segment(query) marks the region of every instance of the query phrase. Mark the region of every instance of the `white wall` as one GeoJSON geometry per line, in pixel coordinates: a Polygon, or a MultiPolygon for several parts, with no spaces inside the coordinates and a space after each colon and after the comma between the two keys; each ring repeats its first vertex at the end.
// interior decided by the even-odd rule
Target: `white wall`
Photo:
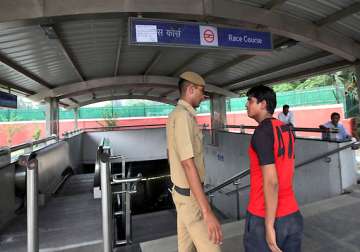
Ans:
{"type": "MultiPolygon", "coordinates": [[[[334,196],[342,193],[343,189],[356,182],[354,150],[346,149],[341,154],[337,153],[330,156],[330,159],[324,158],[296,169],[294,181],[294,187],[299,204],[305,204],[334,196]],[[340,156],[342,161],[340,166],[340,156]]],[[[251,135],[225,132],[219,132],[219,142],[218,146],[205,145],[205,158],[207,177],[205,182],[209,188],[214,187],[232,176],[249,167],[248,148],[251,139],[251,135]]],[[[308,139],[296,139],[295,152],[296,164],[320,155],[349,143],[339,143],[308,139]]],[[[235,185],[229,185],[216,194],[215,192],[214,205],[226,215],[230,217],[236,217],[236,194],[226,195],[226,193],[235,189],[235,185]]],[[[244,216],[247,206],[249,189],[246,189],[240,193],[240,214],[244,216]]],[[[249,177],[242,179],[242,185],[249,185],[249,177]]],[[[209,141],[208,135],[204,138],[209,141]]]]}
{"type": "Polygon", "coordinates": [[[82,139],[83,153],[83,163],[94,163],[95,161],[97,148],[100,142],[103,137],[108,137],[110,140],[112,155],[124,155],[128,158],[126,162],[137,161],[166,159],[166,132],[165,128],[158,128],[154,129],[139,129],[119,131],[97,132],[89,132],[84,134],[82,139]]]}

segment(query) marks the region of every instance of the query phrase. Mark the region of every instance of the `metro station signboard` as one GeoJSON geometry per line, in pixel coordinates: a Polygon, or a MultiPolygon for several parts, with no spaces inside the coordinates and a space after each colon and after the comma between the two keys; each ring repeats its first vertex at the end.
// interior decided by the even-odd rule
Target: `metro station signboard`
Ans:
{"type": "Polygon", "coordinates": [[[12,108],[16,109],[17,107],[17,96],[12,94],[7,93],[0,91],[0,107],[12,108]]]}
{"type": "Polygon", "coordinates": [[[270,51],[273,49],[272,36],[270,32],[263,32],[240,29],[239,28],[219,27],[208,25],[204,25],[193,22],[186,22],[163,20],[157,20],[141,18],[130,18],[129,22],[130,26],[130,30],[129,43],[135,45],[175,46],[184,47],[218,48],[236,48],[257,51],[270,51]]]}

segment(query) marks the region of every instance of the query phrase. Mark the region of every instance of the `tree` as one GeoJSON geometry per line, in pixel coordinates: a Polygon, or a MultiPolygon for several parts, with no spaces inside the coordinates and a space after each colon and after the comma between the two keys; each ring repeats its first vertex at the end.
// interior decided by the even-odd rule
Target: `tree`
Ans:
{"type": "Polygon", "coordinates": [[[354,72],[350,69],[346,69],[333,74],[333,78],[335,79],[337,83],[341,83],[345,88],[346,113],[346,116],[349,117],[359,116],[359,101],[356,76],[354,72]]]}
{"type": "Polygon", "coordinates": [[[117,114],[113,112],[113,106],[107,106],[109,107],[104,107],[103,115],[104,123],[97,121],[96,122],[103,127],[113,127],[117,126],[117,120],[114,118],[117,118],[117,114]]]}
{"type": "Polygon", "coordinates": [[[33,138],[35,141],[40,139],[41,135],[41,129],[38,127],[37,126],[33,134],[33,138]]]}
{"type": "Polygon", "coordinates": [[[283,92],[295,90],[300,90],[314,88],[318,87],[325,86],[333,85],[334,83],[333,77],[329,74],[330,75],[320,75],[304,79],[298,80],[293,81],[274,85],[273,88],[275,92],[283,92]]]}
{"type": "Polygon", "coordinates": [[[345,92],[350,93],[356,94],[356,98],[357,96],[356,75],[355,74],[351,69],[346,69],[332,74],[333,77],[336,82],[342,84],[345,88],[345,92]]]}
{"type": "MultiPolygon", "coordinates": [[[[23,129],[23,126],[21,126],[13,124],[6,124],[4,126],[6,133],[6,143],[8,146],[12,146],[14,135],[23,129]]],[[[12,112],[9,110],[7,111],[9,112],[7,117],[3,116],[2,115],[0,121],[5,121],[12,122],[19,121],[19,120],[18,116],[14,113],[10,113],[12,112]]]]}

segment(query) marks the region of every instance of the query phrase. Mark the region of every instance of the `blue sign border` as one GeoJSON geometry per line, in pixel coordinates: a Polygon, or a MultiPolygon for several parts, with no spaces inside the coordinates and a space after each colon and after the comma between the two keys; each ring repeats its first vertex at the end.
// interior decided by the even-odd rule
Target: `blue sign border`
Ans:
{"type": "Polygon", "coordinates": [[[201,23],[191,22],[185,22],[169,20],[154,19],[129,17],[129,44],[132,45],[158,46],[179,47],[193,48],[214,49],[234,49],[269,52],[273,50],[272,34],[269,32],[262,32],[231,27],[215,26],[201,23]],[[136,37],[136,25],[156,25],[157,29],[157,42],[137,42],[136,37]],[[201,45],[200,38],[200,26],[210,26],[217,29],[218,41],[218,46],[201,45]]]}

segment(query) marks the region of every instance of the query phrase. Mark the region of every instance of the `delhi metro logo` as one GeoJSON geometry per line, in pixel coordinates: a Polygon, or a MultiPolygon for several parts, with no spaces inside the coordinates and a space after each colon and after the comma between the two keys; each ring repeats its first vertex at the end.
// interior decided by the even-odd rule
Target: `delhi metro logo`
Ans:
{"type": "Polygon", "coordinates": [[[201,25],[199,26],[200,30],[200,42],[202,46],[213,46],[217,47],[218,45],[218,38],[217,27],[209,26],[203,26],[201,25]]]}
{"type": "Polygon", "coordinates": [[[204,40],[209,43],[212,43],[214,40],[215,36],[212,30],[206,29],[203,34],[204,40]]]}

